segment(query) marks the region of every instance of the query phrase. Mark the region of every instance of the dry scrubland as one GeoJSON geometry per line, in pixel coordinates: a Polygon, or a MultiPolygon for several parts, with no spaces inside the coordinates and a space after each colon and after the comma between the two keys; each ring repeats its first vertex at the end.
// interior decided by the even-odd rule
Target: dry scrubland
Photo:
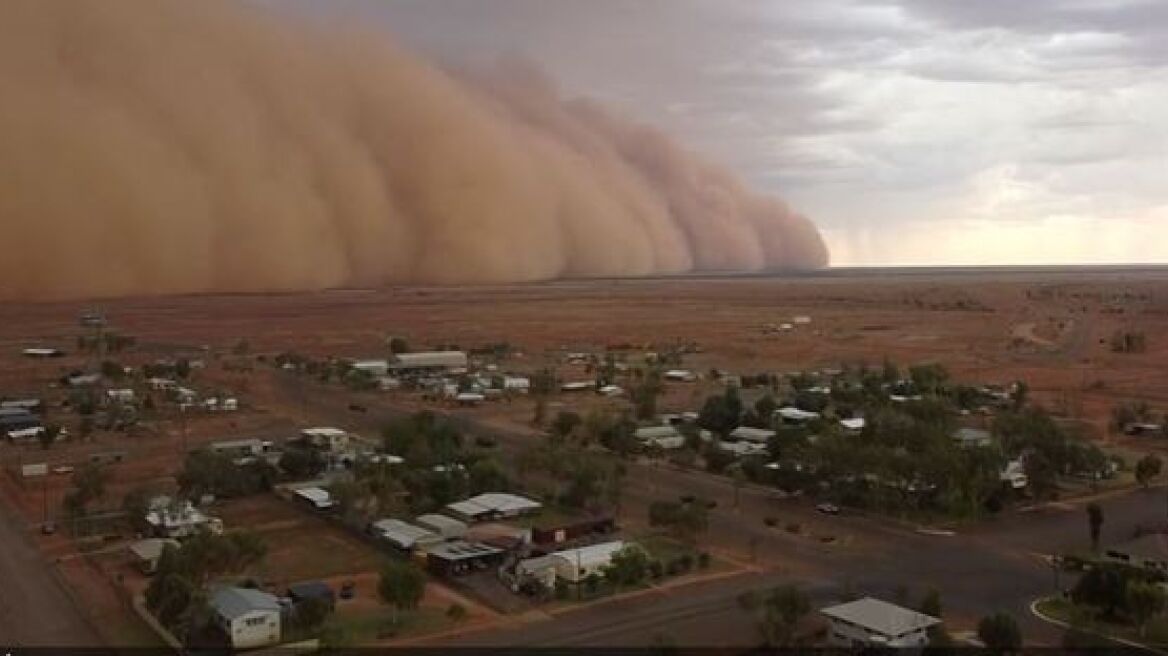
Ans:
{"type": "MultiPolygon", "coordinates": [[[[360,419],[342,410],[334,416],[311,416],[292,399],[286,383],[252,358],[232,356],[232,350],[242,339],[252,354],[297,351],[311,356],[384,357],[386,336],[404,336],[415,349],[454,343],[463,348],[506,342],[517,349],[503,367],[524,372],[555,365],[561,378],[589,378],[584,370],[561,364],[565,352],[603,350],[608,345],[669,346],[696,343],[701,351],[686,356],[684,366],[700,374],[715,368],[740,374],[817,369],[864,362],[877,367],[885,357],[904,365],[936,361],[971,384],[1028,380],[1033,400],[1058,414],[1083,420],[1089,435],[1115,451],[1166,451],[1147,438],[1124,437],[1109,427],[1111,409],[1118,402],[1143,399],[1159,411],[1168,409],[1168,272],[992,273],[557,282],[548,284],[459,288],[397,288],[385,291],[350,290],[284,295],[212,295],[121,299],[98,304],[117,331],[137,338],[137,346],[117,358],[127,366],[180,355],[207,360],[195,379],[200,390],[230,390],[244,406],[236,413],[200,417],[184,424],[173,409],[161,409],[148,433],[130,435],[98,432],[92,440],[72,440],[42,452],[37,445],[0,448],[0,488],[33,528],[47,508],[54,516],[71,478],[64,474],[23,485],[13,474],[19,463],[82,464],[93,453],[121,451],[128,456],[113,469],[106,497],[112,510],[128,489],[147,483],[168,487],[185,451],[205,442],[244,435],[280,439],[293,435],[298,426],[360,419]],[[1143,353],[1120,353],[1112,349],[1115,333],[1146,335],[1143,353]],[[812,318],[788,331],[768,329],[802,315],[812,318]],[[252,360],[252,372],[224,365],[252,360]]],[[[364,595],[371,594],[379,555],[340,532],[313,530],[311,539],[303,538],[304,517],[270,498],[233,502],[221,510],[228,526],[249,526],[275,541],[260,577],[284,582],[315,577],[358,580],[364,595]]],[[[54,399],[63,391],[45,391],[66,371],[86,364],[85,356],[75,354],[78,315],[95,304],[80,302],[0,305],[0,394],[54,399]],[[28,346],[58,346],[71,354],[61,360],[33,361],[19,355],[28,346]]],[[[61,535],[38,538],[49,557],[64,557],[61,571],[115,637],[124,642],[149,642],[141,628],[113,609],[124,600],[111,573],[120,573],[131,589],[138,585],[121,556],[76,557],[76,546],[61,535]]],[[[473,409],[444,408],[454,414],[471,414],[484,425],[531,432],[532,401],[523,399],[473,409]]],[[[696,410],[716,385],[706,381],[668,384],[659,407],[664,411],[696,410]]],[[[577,409],[624,402],[589,395],[560,395],[557,401],[577,409]]],[[[395,394],[393,403],[404,410],[427,406],[416,394],[395,394]]],[[[341,402],[347,394],[339,388],[312,390],[341,402]]],[[[76,415],[57,414],[68,427],[76,415]]],[[[431,596],[450,593],[432,584],[431,596]]]]}

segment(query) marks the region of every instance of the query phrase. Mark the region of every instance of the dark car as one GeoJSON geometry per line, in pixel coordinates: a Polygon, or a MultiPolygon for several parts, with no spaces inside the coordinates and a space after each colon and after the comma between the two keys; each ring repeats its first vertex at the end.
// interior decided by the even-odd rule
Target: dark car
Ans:
{"type": "Polygon", "coordinates": [[[355,596],[355,582],[351,580],[342,583],[339,593],[339,597],[346,600],[351,599],[355,596]]]}
{"type": "Polygon", "coordinates": [[[367,411],[367,409],[365,406],[358,404],[349,404],[348,408],[350,411],[363,413],[367,411]]]}

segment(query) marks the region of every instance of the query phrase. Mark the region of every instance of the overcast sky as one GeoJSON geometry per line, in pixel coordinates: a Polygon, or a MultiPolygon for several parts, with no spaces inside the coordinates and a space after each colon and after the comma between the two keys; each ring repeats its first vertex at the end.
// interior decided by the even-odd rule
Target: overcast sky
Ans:
{"type": "Polygon", "coordinates": [[[382,26],[431,56],[452,61],[481,61],[508,54],[525,55],[558,79],[566,95],[593,96],[672,133],[693,148],[733,168],[752,186],[781,196],[820,225],[832,250],[833,265],[1168,262],[1168,0],[329,0],[270,0],[382,26]]]}

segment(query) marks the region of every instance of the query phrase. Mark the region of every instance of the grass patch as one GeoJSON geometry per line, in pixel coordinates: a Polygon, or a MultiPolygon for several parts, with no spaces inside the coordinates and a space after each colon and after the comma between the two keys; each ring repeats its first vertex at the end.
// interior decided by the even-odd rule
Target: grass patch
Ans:
{"type": "Polygon", "coordinates": [[[331,646],[357,646],[379,641],[412,637],[440,632],[456,626],[456,622],[449,617],[443,608],[422,607],[412,611],[400,611],[397,616],[397,622],[393,622],[393,611],[387,607],[371,611],[349,613],[341,612],[329,618],[320,631],[322,641],[331,646]]]}
{"type": "Polygon", "coordinates": [[[1093,609],[1078,606],[1069,600],[1061,597],[1049,597],[1038,602],[1037,608],[1043,615],[1066,623],[1085,631],[1113,638],[1118,638],[1138,643],[1160,646],[1168,645],[1168,616],[1161,615],[1150,620],[1142,636],[1138,626],[1109,622],[1099,619],[1093,609]]]}

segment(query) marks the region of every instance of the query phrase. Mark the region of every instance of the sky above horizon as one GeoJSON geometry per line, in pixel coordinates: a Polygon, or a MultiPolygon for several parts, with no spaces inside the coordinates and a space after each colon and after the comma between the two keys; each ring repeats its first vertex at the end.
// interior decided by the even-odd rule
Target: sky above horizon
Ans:
{"type": "Polygon", "coordinates": [[[1168,2],[1157,0],[703,0],[330,0],[259,0],[388,31],[429,56],[455,65],[520,55],[548,71],[567,96],[589,95],[674,135],[690,147],[732,168],[753,188],[782,197],[821,227],[835,265],[1168,263],[1168,33],[1168,2]]]}

